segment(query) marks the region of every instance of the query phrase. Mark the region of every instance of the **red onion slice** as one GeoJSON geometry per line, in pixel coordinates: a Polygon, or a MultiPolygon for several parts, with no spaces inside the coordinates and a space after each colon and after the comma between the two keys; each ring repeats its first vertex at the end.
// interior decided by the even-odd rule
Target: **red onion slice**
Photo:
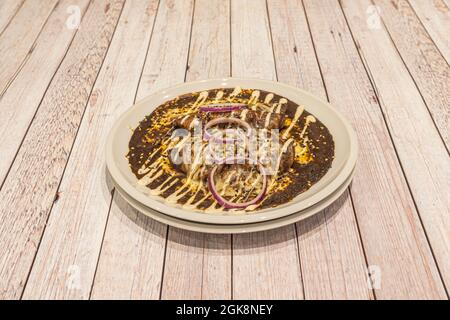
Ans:
{"type": "MultiPolygon", "coordinates": [[[[208,188],[216,201],[222,206],[227,209],[242,209],[246,208],[251,205],[255,204],[261,201],[265,195],[267,188],[267,177],[265,173],[264,168],[261,164],[258,164],[259,169],[260,173],[263,177],[263,185],[260,193],[253,199],[247,202],[241,203],[235,203],[227,200],[220,195],[217,190],[215,184],[214,180],[214,176],[218,166],[213,167],[210,172],[208,176],[208,188]]],[[[231,160],[239,160],[237,157],[232,159],[228,159],[222,162],[221,164],[227,163],[231,160]]],[[[249,160],[248,158],[243,160],[249,160]]]]}
{"type": "Polygon", "coordinates": [[[246,104],[226,103],[223,103],[219,104],[211,104],[199,107],[200,111],[207,112],[229,112],[246,108],[247,106],[246,104]]]}
{"type": "MultiPolygon", "coordinates": [[[[209,140],[212,138],[217,140],[218,138],[208,132],[208,129],[215,125],[221,124],[225,124],[229,123],[236,124],[246,129],[246,136],[248,136],[251,130],[251,126],[246,122],[240,119],[236,118],[221,117],[212,120],[208,122],[205,126],[204,131],[204,140],[209,140]]],[[[223,139],[219,138],[222,142],[232,142],[238,140],[234,138],[227,138],[223,139]]]]}

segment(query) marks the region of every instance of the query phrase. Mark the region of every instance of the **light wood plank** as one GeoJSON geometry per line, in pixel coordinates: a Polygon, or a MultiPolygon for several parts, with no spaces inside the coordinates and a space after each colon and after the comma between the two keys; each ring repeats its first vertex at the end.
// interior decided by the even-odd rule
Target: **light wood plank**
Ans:
{"type": "MultiPolygon", "coordinates": [[[[124,7],[121,18],[118,22],[114,36],[91,95],[62,180],[59,189],[61,195],[59,201],[54,204],[28,283],[25,290],[24,298],[65,299],[69,298],[88,299],[90,294],[111,202],[111,192],[105,182],[104,151],[103,147],[106,143],[106,137],[114,121],[133,103],[148,45],[156,9],[157,1],[128,1],[124,7]],[[80,282],[72,284],[73,276],[72,270],[79,270],[80,282]]],[[[110,287],[114,285],[116,281],[111,281],[110,287]]],[[[119,279],[121,274],[115,274],[119,279]]]]}
{"type": "Polygon", "coordinates": [[[231,235],[226,235],[204,234],[204,243],[203,268],[202,277],[203,281],[202,286],[202,299],[232,299],[232,271],[231,264],[232,260],[231,245],[231,235]]]}
{"type": "MultiPolygon", "coordinates": [[[[263,232],[233,236],[233,298],[238,299],[298,299],[303,298],[302,285],[295,226],[290,225],[279,229],[263,232]]],[[[232,75],[238,77],[254,77],[272,80],[276,80],[276,76],[269,25],[265,1],[232,0],[231,14],[232,28],[232,75]]]]}
{"type": "Polygon", "coordinates": [[[16,14],[22,5],[24,1],[24,0],[18,1],[20,0],[3,0],[0,4],[0,34],[2,33],[16,14]]]}
{"type": "Polygon", "coordinates": [[[27,0],[17,13],[13,20],[0,36],[0,95],[2,95],[32,51],[34,47],[34,43],[47,19],[59,0],[38,1],[34,0],[27,0]]]}
{"type": "Polygon", "coordinates": [[[148,57],[143,72],[137,95],[137,100],[141,100],[152,93],[162,89],[179,83],[183,83],[186,75],[186,68],[188,56],[190,38],[193,8],[194,7],[193,0],[183,0],[179,1],[171,0],[160,1],[160,7],[150,48],[148,53],[148,57]]]}
{"type": "Polygon", "coordinates": [[[230,75],[230,12],[230,2],[218,0],[197,0],[195,3],[195,9],[193,21],[189,59],[189,68],[186,74],[186,81],[193,81],[203,79],[225,77],[230,75]]]}
{"type": "MultiPolygon", "coordinates": [[[[300,259],[305,295],[305,299],[372,299],[372,293],[367,284],[367,268],[361,243],[359,237],[358,229],[349,193],[345,192],[341,198],[324,211],[311,218],[297,224],[300,259]]],[[[302,3],[298,1],[281,1],[269,0],[268,5],[277,71],[279,81],[310,91],[325,100],[327,99],[309,31],[302,3]]]]}
{"type": "MultiPolygon", "coordinates": [[[[414,83],[385,30],[374,30],[367,27],[366,23],[359,18],[370,4],[370,0],[363,0],[356,2],[350,0],[342,2],[345,13],[354,36],[360,47],[360,52],[373,79],[383,111],[407,179],[416,203],[436,259],[441,271],[450,270],[450,239],[449,235],[450,225],[450,188],[449,184],[450,170],[450,159],[425,105],[414,83]],[[388,63],[390,68],[384,68],[388,63]]],[[[446,284],[450,288],[450,273],[442,272],[446,284]]]]}
{"type": "Polygon", "coordinates": [[[89,0],[65,0],[60,3],[53,12],[49,18],[36,42],[35,47],[28,60],[9,87],[7,91],[0,98],[0,148],[2,151],[0,165],[0,185],[4,179],[18,149],[38,107],[53,76],[60,64],[76,32],[76,29],[69,29],[63,22],[67,17],[66,8],[70,5],[77,5],[80,9],[80,14],[84,13],[89,3],[89,0]]]}
{"type": "MultiPolygon", "coordinates": [[[[0,298],[16,298],[20,297],[44,229],[48,215],[81,119],[91,90],[106,52],[122,8],[123,1],[96,1],[90,7],[76,36],[65,58],[51,83],[25,139],[0,192],[0,241],[7,250],[0,252],[0,298]]],[[[71,235],[60,233],[60,237],[64,238],[71,235]]],[[[48,260],[58,256],[49,254],[48,260]]]]}
{"type": "Polygon", "coordinates": [[[192,232],[188,232],[175,228],[169,228],[167,247],[166,261],[164,269],[164,275],[161,299],[192,299],[199,300],[202,296],[202,283],[203,277],[202,273],[203,267],[204,238],[203,234],[192,232]]]}
{"type": "MultiPolygon", "coordinates": [[[[210,235],[182,230],[170,227],[168,237],[162,293],[162,299],[231,299],[231,235],[210,235]]],[[[229,2],[220,0],[197,0],[195,4],[189,56],[189,68],[186,75],[186,81],[192,81],[201,79],[225,77],[230,75],[230,37],[229,2]]]]}
{"type": "Polygon", "coordinates": [[[301,272],[299,262],[296,234],[294,225],[267,231],[233,236],[233,299],[303,299],[301,279],[301,272]]]}
{"type": "Polygon", "coordinates": [[[348,190],[340,198],[322,212],[303,222],[297,224],[301,266],[304,285],[305,297],[310,300],[325,299],[373,299],[373,293],[367,281],[368,273],[363,250],[356,223],[354,222],[353,209],[351,200],[348,190]]]}
{"type": "MultiPolygon", "coordinates": [[[[138,213],[128,205],[122,205],[118,208],[121,201],[119,194],[114,194],[113,207],[111,214],[111,218],[108,222],[105,237],[93,290],[93,298],[156,299],[160,297],[167,230],[167,226],[156,222],[138,213]],[[140,228],[127,226],[129,220],[124,216],[129,216],[133,220],[144,226],[140,228]],[[110,284],[120,275],[121,279],[118,284],[110,284]],[[132,270],[135,272],[124,272],[124,270],[132,270]],[[117,246],[117,242],[123,245],[117,246]],[[131,257],[134,251],[135,256],[131,257]]],[[[192,17],[194,3],[190,0],[177,1],[171,0],[160,1],[147,58],[138,90],[137,99],[139,100],[160,89],[184,81],[188,56],[192,17]]]]}
{"type": "Polygon", "coordinates": [[[330,101],[346,115],[357,132],[360,143],[360,156],[351,189],[362,238],[369,265],[381,272],[381,287],[375,290],[376,298],[387,299],[415,298],[419,299],[434,298],[445,298],[446,295],[422,227],[387,130],[376,96],[354,44],[338,1],[312,0],[304,3],[323,76],[330,101]]]}
{"type": "Polygon", "coordinates": [[[231,23],[232,41],[231,45],[232,57],[232,74],[236,77],[244,77],[257,78],[271,80],[276,80],[276,74],[271,40],[270,29],[265,2],[262,0],[251,1],[245,0],[231,0],[231,23]]]}
{"type": "Polygon", "coordinates": [[[129,205],[119,194],[115,191],[108,220],[108,227],[102,247],[92,292],[91,299],[158,299],[160,294],[161,280],[161,273],[163,268],[164,254],[166,244],[167,230],[166,226],[152,219],[133,209],[129,205]]]}
{"type": "Polygon", "coordinates": [[[450,144],[450,114],[449,110],[450,102],[450,67],[433,42],[410,6],[405,0],[382,1],[374,0],[374,3],[380,8],[381,16],[394,42],[415,82],[418,87],[440,133],[446,144],[448,151],[450,144]]]}
{"type": "Polygon", "coordinates": [[[431,0],[427,1],[419,0],[409,0],[409,2],[430,36],[440,51],[447,61],[447,63],[450,63],[450,11],[444,1],[440,0],[431,0]]]}

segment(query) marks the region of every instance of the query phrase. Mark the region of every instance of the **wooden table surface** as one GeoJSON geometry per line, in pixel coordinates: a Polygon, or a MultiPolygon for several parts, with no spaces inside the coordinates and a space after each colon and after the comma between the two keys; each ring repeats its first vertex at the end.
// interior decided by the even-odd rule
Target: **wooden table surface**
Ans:
{"type": "Polygon", "coordinates": [[[175,299],[396,299],[402,298],[447,299],[450,286],[450,128],[450,0],[180,0],[0,0],[0,299],[100,299],[104,298],[175,299]],[[277,80],[309,91],[333,104],[349,119],[359,137],[360,149],[355,177],[349,189],[333,205],[308,220],[271,231],[242,235],[213,235],[188,232],[163,225],[133,210],[112,188],[104,166],[104,144],[114,120],[137,101],[160,89],[185,81],[229,76],[277,80]]]}

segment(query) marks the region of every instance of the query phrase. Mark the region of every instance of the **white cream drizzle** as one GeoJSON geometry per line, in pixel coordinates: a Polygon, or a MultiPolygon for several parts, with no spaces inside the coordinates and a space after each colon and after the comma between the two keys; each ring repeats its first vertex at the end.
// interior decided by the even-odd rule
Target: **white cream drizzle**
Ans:
{"type": "Polygon", "coordinates": [[[228,100],[230,100],[235,97],[242,92],[242,91],[241,87],[237,86],[236,86],[230,95],[229,94],[228,100]]]}
{"type": "Polygon", "coordinates": [[[224,93],[225,92],[221,90],[217,92],[215,99],[215,101],[217,101],[223,98],[224,93]]]}
{"type": "Polygon", "coordinates": [[[289,133],[297,122],[304,110],[304,107],[302,106],[297,106],[295,114],[293,119],[288,128],[283,132],[282,137],[284,139],[286,139],[289,134],[289,133]]]}
{"type": "Polygon", "coordinates": [[[248,99],[248,104],[251,105],[252,110],[256,110],[256,104],[258,101],[260,95],[260,91],[258,90],[254,90],[251,95],[249,101],[248,99]]]}
{"type": "Polygon", "coordinates": [[[270,93],[266,95],[264,102],[265,104],[269,104],[273,98],[274,96],[274,94],[270,93]]]}
{"type": "Polygon", "coordinates": [[[190,116],[190,114],[185,115],[181,120],[180,123],[182,125],[184,125],[184,123],[190,116]]]}
{"type": "Polygon", "coordinates": [[[193,129],[194,128],[200,124],[200,121],[196,116],[191,122],[189,126],[189,129],[193,129]]]}
{"type": "Polygon", "coordinates": [[[157,178],[162,175],[163,171],[161,170],[157,171],[159,170],[162,163],[162,162],[158,160],[163,158],[159,158],[152,166],[150,166],[151,170],[148,173],[138,180],[138,183],[142,185],[147,185],[154,181],[157,178]],[[151,167],[153,166],[154,164],[154,167],[151,167]]]}
{"type": "Polygon", "coordinates": [[[315,117],[311,115],[308,115],[305,120],[305,124],[303,129],[300,135],[300,138],[303,138],[309,125],[311,124],[309,123],[315,123],[316,121],[315,117]]]}
{"type": "Polygon", "coordinates": [[[274,103],[271,108],[270,111],[276,113],[280,113],[282,105],[287,103],[287,100],[285,98],[281,98],[278,102],[274,103]]]}
{"type": "Polygon", "coordinates": [[[175,183],[179,181],[178,179],[174,179],[171,183],[164,187],[165,184],[172,179],[172,176],[171,176],[167,178],[161,185],[154,189],[150,189],[150,194],[153,195],[159,195],[163,193],[172,187],[175,183]]]}
{"type": "Polygon", "coordinates": [[[159,150],[161,150],[161,145],[160,147],[154,150],[149,156],[142,166],[138,170],[138,174],[140,175],[145,174],[151,170],[151,167],[148,167],[148,165],[150,161],[159,150]]]}
{"type": "Polygon", "coordinates": [[[241,120],[245,121],[248,111],[248,109],[244,109],[241,114],[240,119],[241,117],[241,120]]]}
{"type": "Polygon", "coordinates": [[[267,114],[265,120],[265,126],[263,127],[268,128],[270,121],[272,113],[271,112],[267,112],[267,114]]]}
{"type": "Polygon", "coordinates": [[[289,145],[295,141],[291,138],[287,140],[286,140],[283,145],[278,155],[276,164],[275,168],[274,173],[271,178],[271,182],[270,182],[268,190],[270,191],[276,180],[278,176],[279,169],[281,162],[282,157],[284,153],[288,150],[289,145]]]}
{"type": "Polygon", "coordinates": [[[183,208],[189,209],[193,209],[197,208],[200,204],[211,196],[211,193],[208,191],[205,195],[205,196],[201,198],[201,199],[194,203],[187,206],[185,205],[183,205],[183,208]]]}
{"type": "Polygon", "coordinates": [[[201,105],[205,102],[208,97],[209,93],[208,91],[205,91],[201,92],[197,98],[197,99],[192,106],[192,109],[195,110],[201,105]]]}
{"type": "Polygon", "coordinates": [[[282,105],[286,104],[287,102],[288,101],[284,98],[281,98],[279,101],[277,108],[275,112],[278,113],[280,113],[282,105]]]}
{"type": "Polygon", "coordinates": [[[218,207],[220,208],[215,208],[218,203],[215,199],[212,204],[207,208],[203,211],[206,213],[220,213],[224,211],[224,210],[223,206],[218,207]]]}

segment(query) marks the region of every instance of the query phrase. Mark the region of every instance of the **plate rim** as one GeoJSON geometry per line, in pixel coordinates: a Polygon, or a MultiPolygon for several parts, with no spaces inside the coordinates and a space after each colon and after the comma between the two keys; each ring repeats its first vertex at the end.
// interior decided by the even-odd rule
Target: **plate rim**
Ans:
{"type": "Polygon", "coordinates": [[[348,188],[355,174],[356,167],[351,173],[341,186],[340,186],[330,195],[321,201],[310,207],[295,213],[275,219],[252,223],[223,225],[225,224],[213,224],[197,222],[177,218],[157,211],[144,205],[135,200],[117,185],[113,178],[112,183],[117,187],[117,191],[125,201],[129,205],[140,213],[154,220],[172,227],[195,232],[214,234],[241,234],[264,231],[280,228],[288,225],[302,221],[324,210],[336,201],[348,188]]]}
{"type": "Polygon", "coordinates": [[[293,214],[299,211],[303,211],[321,201],[333,193],[348,177],[355,166],[359,148],[355,131],[343,115],[329,103],[310,93],[301,89],[279,82],[259,79],[227,77],[225,78],[208,79],[182,83],[157,91],[141,100],[136,103],[118,117],[108,135],[106,143],[106,165],[115,182],[136,201],[161,213],[178,219],[187,220],[200,223],[221,224],[235,224],[254,223],[276,219],[293,214]],[[165,95],[169,91],[175,90],[200,84],[210,83],[214,83],[237,82],[248,83],[244,86],[253,86],[257,88],[259,83],[276,86],[299,93],[317,101],[326,106],[342,123],[348,135],[350,144],[349,155],[335,178],[326,186],[309,197],[306,203],[306,199],[298,203],[293,203],[282,208],[275,208],[260,213],[256,212],[251,214],[239,215],[215,215],[197,212],[162,203],[141,192],[124,177],[114,160],[114,138],[121,127],[124,121],[134,110],[136,106],[145,104],[161,95],[165,95]],[[188,215],[185,213],[189,211],[188,215]]]}

